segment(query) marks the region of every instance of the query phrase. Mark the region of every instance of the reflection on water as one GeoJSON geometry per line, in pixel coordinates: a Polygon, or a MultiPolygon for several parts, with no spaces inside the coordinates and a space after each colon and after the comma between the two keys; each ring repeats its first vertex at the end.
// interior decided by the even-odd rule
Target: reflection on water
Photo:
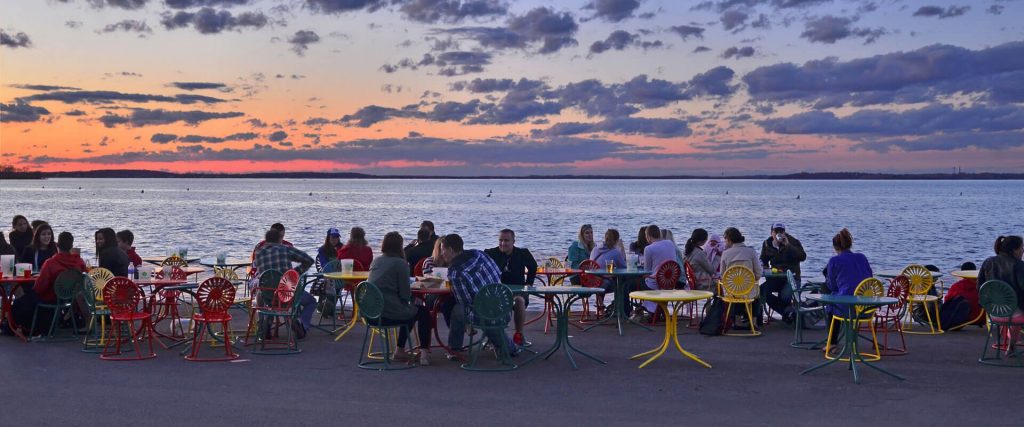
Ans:
{"type": "Polygon", "coordinates": [[[947,272],[966,260],[979,262],[990,254],[993,240],[1000,233],[1024,234],[1024,188],[1019,181],[871,181],[659,180],[436,180],[164,179],[54,179],[42,181],[4,181],[0,186],[0,213],[6,223],[15,213],[49,221],[57,231],[72,230],[85,256],[93,256],[92,234],[97,228],[133,229],[140,255],[165,255],[169,247],[188,246],[191,254],[207,257],[224,250],[234,257],[246,256],[270,224],[281,221],[287,228],[286,238],[302,249],[312,251],[323,242],[326,228],[362,226],[375,249],[384,233],[395,229],[411,240],[421,220],[431,219],[441,234],[455,232],[463,236],[469,249],[496,246],[498,229],[514,228],[519,246],[530,248],[537,257],[564,256],[581,223],[593,223],[598,241],[607,227],[618,228],[627,242],[634,239],[640,226],[651,222],[673,230],[680,247],[694,227],[701,227],[718,234],[731,225],[739,228],[755,248],[766,237],[772,222],[784,222],[809,253],[805,271],[819,271],[832,254],[831,238],[841,227],[849,227],[855,238],[855,249],[866,254],[876,269],[899,268],[911,262],[934,264],[947,272]]]}

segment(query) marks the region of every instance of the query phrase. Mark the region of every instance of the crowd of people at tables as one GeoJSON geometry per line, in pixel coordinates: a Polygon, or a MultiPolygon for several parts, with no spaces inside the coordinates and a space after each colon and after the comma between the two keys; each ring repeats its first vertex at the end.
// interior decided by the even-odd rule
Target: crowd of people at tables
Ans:
{"type": "MultiPolygon", "coordinates": [[[[510,229],[499,230],[497,246],[482,251],[466,248],[459,234],[437,235],[432,221],[423,221],[414,240],[407,244],[399,232],[389,232],[381,239],[380,256],[375,257],[362,228],[353,226],[344,245],[339,229],[330,227],[314,258],[285,239],[285,225],[274,223],[252,250],[252,278],[262,271],[296,269],[301,275],[315,265],[326,266],[335,260],[352,260],[356,271],[368,271],[368,281],[380,289],[384,297],[383,324],[407,326],[419,336],[418,355],[405,352],[408,336],[404,329],[398,338],[397,358],[418,358],[420,364],[429,364],[431,322],[428,309],[413,298],[410,280],[413,268],[422,262],[422,273],[429,274],[436,268],[446,268],[453,295],[440,308],[449,329],[449,359],[461,358],[467,323],[476,317],[471,309],[474,296],[485,284],[535,285],[538,265],[530,250],[516,245],[516,233],[510,229]]],[[[655,225],[643,226],[628,251],[636,256],[635,263],[652,269],[668,260],[692,268],[695,283],[687,284],[682,276],[678,287],[714,291],[722,272],[735,265],[747,266],[759,280],[766,269],[792,272],[799,284],[802,275],[800,264],[807,258],[801,242],[780,223],[774,223],[758,251],[745,243],[746,239],[738,229],[729,227],[719,236],[697,227],[680,249],[671,231],[655,225]]],[[[55,302],[54,280],[64,270],[86,271],[87,267],[74,245],[73,234],[62,231],[54,242],[54,231],[46,221],[28,221],[23,215],[16,215],[6,238],[0,233],[0,254],[15,255],[18,262],[30,263],[39,274],[31,286],[23,286],[12,308],[16,322],[23,327],[30,323],[37,304],[55,302]]],[[[953,284],[946,293],[941,315],[943,324],[960,324],[972,319],[983,325],[977,285],[993,278],[1008,283],[1017,293],[1018,307],[1011,317],[1014,323],[1024,323],[1024,245],[1020,236],[999,236],[994,245],[995,255],[983,261],[977,280],[963,279],[953,284]]],[[[854,238],[845,227],[831,239],[835,254],[822,272],[825,278],[822,292],[851,295],[860,282],[874,275],[867,257],[852,250],[854,238]]],[[[595,241],[593,226],[584,224],[567,250],[567,268],[577,269],[584,260],[594,260],[602,270],[609,265],[624,269],[630,262],[618,229],[607,229],[600,242],[595,241]]],[[[109,270],[116,276],[127,276],[130,263],[137,268],[143,262],[133,247],[134,235],[130,230],[115,231],[104,227],[94,233],[98,266],[109,270]]],[[[796,315],[788,279],[773,275],[751,291],[751,298],[759,297],[788,324],[793,324],[796,315]]],[[[524,337],[525,311],[530,299],[517,295],[513,303],[513,337],[491,331],[490,342],[515,354],[530,343],[524,337]]],[[[319,303],[308,291],[301,295],[299,320],[292,325],[301,340],[306,334],[319,303]]],[[[626,306],[636,321],[647,321],[654,311],[653,305],[626,306]]],[[[648,277],[628,286],[657,289],[654,278],[648,277]]],[[[318,307],[326,315],[332,315],[336,299],[318,307]]],[[[30,333],[37,334],[50,328],[44,320],[30,333]]],[[[614,282],[605,277],[602,287],[611,292],[614,282]]],[[[975,269],[973,262],[963,263],[962,270],[975,269]]],[[[737,318],[738,327],[751,320],[737,318]]],[[[1015,340],[1019,327],[1011,331],[1015,340]]],[[[753,319],[759,326],[763,319],[753,319]]]]}

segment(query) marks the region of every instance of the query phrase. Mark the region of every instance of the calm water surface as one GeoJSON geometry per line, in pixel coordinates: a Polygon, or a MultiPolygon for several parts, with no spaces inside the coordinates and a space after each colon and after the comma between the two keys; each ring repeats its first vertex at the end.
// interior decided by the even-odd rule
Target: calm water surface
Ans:
{"type": "Polygon", "coordinates": [[[672,230],[681,246],[693,228],[700,227],[719,234],[728,226],[738,227],[747,237],[747,243],[758,248],[773,222],[782,221],[807,250],[806,271],[820,271],[832,254],[831,237],[844,226],[855,235],[855,250],[865,253],[876,269],[897,269],[909,263],[935,264],[947,272],[967,260],[979,262],[990,254],[993,240],[1000,233],[1024,234],[1024,185],[1019,181],[856,181],[664,180],[435,180],[165,179],[54,179],[39,181],[6,180],[0,183],[0,216],[6,224],[15,213],[49,221],[57,231],[72,231],[85,256],[93,256],[92,233],[102,227],[133,230],[141,256],[165,256],[171,246],[188,246],[190,254],[206,257],[223,250],[235,257],[247,257],[270,223],[281,222],[287,226],[286,238],[310,253],[323,242],[327,227],[363,226],[377,254],[383,233],[396,230],[411,240],[421,220],[433,220],[439,234],[458,232],[470,248],[496,247],[498,230],[508,227],[517,231],[517,245],[531,249],[536,257],[563,256],[582,223],[592,223],[599,241],[606,228],[618,228],[627,242],[634,240],[639,227],[650,222],[672,230]]]}

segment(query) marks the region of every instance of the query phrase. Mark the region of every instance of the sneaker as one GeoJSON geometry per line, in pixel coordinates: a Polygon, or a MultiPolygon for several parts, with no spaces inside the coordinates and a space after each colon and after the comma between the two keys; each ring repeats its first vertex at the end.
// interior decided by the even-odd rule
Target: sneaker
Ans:
{"type": "Polygon", "coordinates": [[[391,361],[408,361],[411,357],[411,353],[407,351],[404,347],[400,347],[395,349],[392,354],[391,361]]]}
{"type": "Polygon", "coordinates": [[[428,349],[420,349],[418,353],[418,361],[420,366],[429,366],[430,364],[429,358],[430,354],[428,349]]]}
{"type": "Polygon", "coordinates": [[[459,361],[459,362],[467,360],[466,353],[459,351],[453,350],[445,354],[447,360],[452,361],[459,361]]]}
{"type": "Polygon", "coordinates": [[[306,329],[301,322],[293,322],[292,324],[293,330],[295,334],[295,338],[300,340],[306,338],[306,329]]]}

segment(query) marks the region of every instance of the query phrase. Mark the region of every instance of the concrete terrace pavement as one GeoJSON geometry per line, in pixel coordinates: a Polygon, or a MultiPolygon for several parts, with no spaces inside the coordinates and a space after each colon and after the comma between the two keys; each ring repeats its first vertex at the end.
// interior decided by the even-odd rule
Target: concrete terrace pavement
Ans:
{"type": "MultiPolygon", "coordinates": [[[[688,328],[681,333],[682,345],[713,365],[713,369],[704,368],[672,350],[641,371],[628,356],[657,346],[662,338],[661,326],[651,333],[631,325],[620,338],[613,327],[599,327],[587,333],[571,330],[575,344],[608,362],[605,366],[579,358],[580,370],[574,371],[561,353],[508,373],[476,373],[463,371],[435,348],[431,366],[396,372],[366,371],[355,367],[364,329],[358,327],[339,343],[315,329],[301,344],[302,354],[291,356],[258,356],[244,351],[240,362],[198,363],[185,361],[176,351],[159,350],[157,359],[137,362],[102,362],[97,355],[81,353],[76,343],[23,343],[12,337],[0,337],[0,399],[0,425],[347,425],[791,425],[1020,425],[1022,370],[984,366],[976,363],[984,338],[984,330],[976,327],[940,336],[907,336],[910,355],[882,359],[883,366],[908,378],[901,382],[866,368],[862,370],[862,385],[854,385],[851,373],[838,364],[801,377],[800,371],[822,361],[822,352],[789,348],[792,331],[775,321],[759,338],[705,337],[688,328]]],[[[527,328],[535,349],[545,348],[553,341],[538,322],[527,328]]],[[[822,331],[810,331],[812,337],[824,335],[822,331]]]]}

